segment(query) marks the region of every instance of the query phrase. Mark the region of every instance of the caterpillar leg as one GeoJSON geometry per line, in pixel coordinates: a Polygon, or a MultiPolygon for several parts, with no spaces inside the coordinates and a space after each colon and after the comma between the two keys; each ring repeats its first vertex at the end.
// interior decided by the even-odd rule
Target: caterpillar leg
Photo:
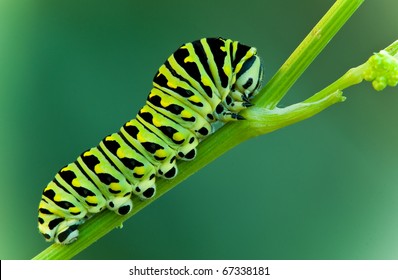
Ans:
{"type": "Polygon", "coordinates": [[[63,218],[58,217],[50,221],[50,224],[58,219],[62,219],[63,221],[59,223],[59,224],[56,228],[52,229],[48,226],[39,227],[39,229],[42,234],[48,242],[54,241],[54,242],[65,245],[74,242],[78,237],[79,233],[78,226],[83,223],[82,220],[78,220],[74,219],[70,220],[63,220],[63,218]]]}
{"type": "Polygon", "coordinates": [[[230,92],[223,101],[218,104],[215,111],[215,117],[219,120],[223,122],[241,120],[245,119],[238,113],[241,111],[249,107],[253,106],[250,100],[254,93],[247,91],[242,92],[235,89],[230,91],[230,92]]]}
{"type": "Polygon", "coordinates": [[[74,242],[78,237],[79,233],[78,226],[84,223],[87,218],[81,219],[71,219],[65,218],[52,214],[46,215],[45,219],[43,219],[43,215],[39,213],[39,230],[48,242],[54,241],[54,242],[65,245],[74,242]],[[42,219],[43,223],[40,223],[40,219],[42,219]]]}
{"type": "Polygon", "coordinates": [[[229,111],[238,112],[252,106],[253,105],[245,94],[240,94],[238,99],[234,99],[230,96],[233,96],[232,91],[226,98],[223,104],[229,111]]]}
{"type": "Polygon", "coordinates": [[[81,220],[66,220],[60,224],[56,232],[54,239],[55,242],[60,244],[64,244],[64,245],[72,243],[76,240],[77,240],[79,233],[78,226],[84,222],[81,220]]]}
{"type": "Polygon", "coordinates": [[[108,209],[120,215],[125,215],[129,213],[132,210],[133,206],[132,200],[130,199],[127,200],[121,197],[115,197],[108,201],[107,205],[108,209]]]}
{"type": "MultiPolygon", "coordinates": [[[[82,211],[76,212],[70,212],[71,208],[78,208],[75,206],[71,207],[68,209],[60,207],[57,198],[62,196],[59,192],[58,193],[53,200],[44,194],[39,206],[38,215],[38,228],[41,233],[48,242],[54,241],[60,244],[69,244],[76,240],[79,234],[78,227],[81,224],[88,218],[87,212],[82,209],[82,211]]],[[[47,190],[52,187],[51,182],[45,190],[47,190]]]]}
{"type": "Polygon", "coordinates": [[[244,120],[244,118],[238,113],[240,110],[237,112],[234,111],[230,111],[226,106],[221,103],[216,107],[215,115],[217,119],[223,122],[226,122],[240,120],[244,120]]]}

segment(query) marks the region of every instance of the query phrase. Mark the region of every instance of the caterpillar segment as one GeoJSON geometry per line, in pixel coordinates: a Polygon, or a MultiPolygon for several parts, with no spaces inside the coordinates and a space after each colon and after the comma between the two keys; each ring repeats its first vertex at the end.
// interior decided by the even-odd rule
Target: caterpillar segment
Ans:
{"type": "Polygon", "coordinates": [[[249,101],[260,90],[263,71],[262,63],[255,48],[228,39],[216,38],[204,38],[193,42],[184,44],[173,53],[158,70],[153,79],[153,86],[144,105],[139,111],[134,119],[127,121],[117,132],[107,136],[96,146],[82,153],[76,160],[61,169],[43,191],[38,212],[38,228],[46,240],[62,244],[69,244],[76,240],[79,234],[78,227],[87,219],[106,208],[120,215],[127,215],[133,208],[132,197],[136,196],[143,200],[150,199],[156,195],[156,178],[161,177],[168,179],[174,178],[178,173],[177,160],[194,160],[197,153],[196,146],[205,138],[213,132],[213,123],[242,120],[240,112],[253,104],[249,101]]]}

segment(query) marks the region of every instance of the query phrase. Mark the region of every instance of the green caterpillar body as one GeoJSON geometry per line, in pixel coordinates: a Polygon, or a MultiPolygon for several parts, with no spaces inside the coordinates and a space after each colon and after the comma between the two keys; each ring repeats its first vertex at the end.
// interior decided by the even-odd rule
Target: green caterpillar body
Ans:
{"type": "Polygon", "coordinates": [[[196,147],[201,140],[213,132],[212,123],[218,121],[225,122],[244,119],[238,113],[251,105],[250,100],[260,89],[263,72],[262,64],[255,48],[228,39],[216,38],[204,38],[183,45],[174,52],[159,69],[153,80],[153,85],[146,102],[135,118],[125,123],[119,131],[103,138],[99,145],[84,152],[73,162],[62,168],[44,190],[39,206],[38,222],[39,230],[48,241],[64,244],[72,243],[79,236],[78,226],[92,215],[107,208],[121,215],[129,213],[133,207],[131,197],[136,195],[142,199],[151,199],[156,193],[156,177],[170,179],[177,175],[177,160],[193,160],[196,155],[196,147]]]}

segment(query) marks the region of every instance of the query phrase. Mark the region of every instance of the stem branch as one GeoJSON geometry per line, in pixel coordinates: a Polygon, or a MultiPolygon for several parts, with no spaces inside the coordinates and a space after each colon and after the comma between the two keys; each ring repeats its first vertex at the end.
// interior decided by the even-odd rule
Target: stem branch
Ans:
{"type": "Polygon", "coordinates": [[[259,95],[255,98],[254,102],[257,106],[271,109],[275,108],[296,81],[323,49],[333,37],[341,28],[363,2],[363,0],[344,1],[336,1],[335,3],[305,38],[276,73],[265,87],[260,91],[259,95]]]}

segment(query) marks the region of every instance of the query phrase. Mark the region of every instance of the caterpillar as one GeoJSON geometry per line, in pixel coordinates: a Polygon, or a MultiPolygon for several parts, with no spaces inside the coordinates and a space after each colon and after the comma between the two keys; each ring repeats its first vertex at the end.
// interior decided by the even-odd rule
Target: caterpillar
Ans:
{"type": "Polygon", "coordinates": [[[183,45],[174,52],[158,70],[153,79],[153,86],[144,105],[139,111],[134,119],[127,121],[117,132],[107,136],[96,146],[83,152],[75,161],[61,168],[52,181],[44,188],[38,210],[38,228],[46,240],[62,244],[69,244],[75,241],[79,234],[78,227],[91,216],[107,208],[121,215],[126,215],[133,209],[131,196],[138,196],[141,200],[150,199],[156,195],[156,177],[171,179],[177,175],[177,160],[193,160],[196,155],[196,147],[200,141],[212,133],[215,122],[238,121],[244,119],[239,112],[252,105],[250,99],[257,94],[261,85],[263,73],[263,66],[255,48],[244,45],[239,42],[221,38],[204,38],[183,45]]]}

